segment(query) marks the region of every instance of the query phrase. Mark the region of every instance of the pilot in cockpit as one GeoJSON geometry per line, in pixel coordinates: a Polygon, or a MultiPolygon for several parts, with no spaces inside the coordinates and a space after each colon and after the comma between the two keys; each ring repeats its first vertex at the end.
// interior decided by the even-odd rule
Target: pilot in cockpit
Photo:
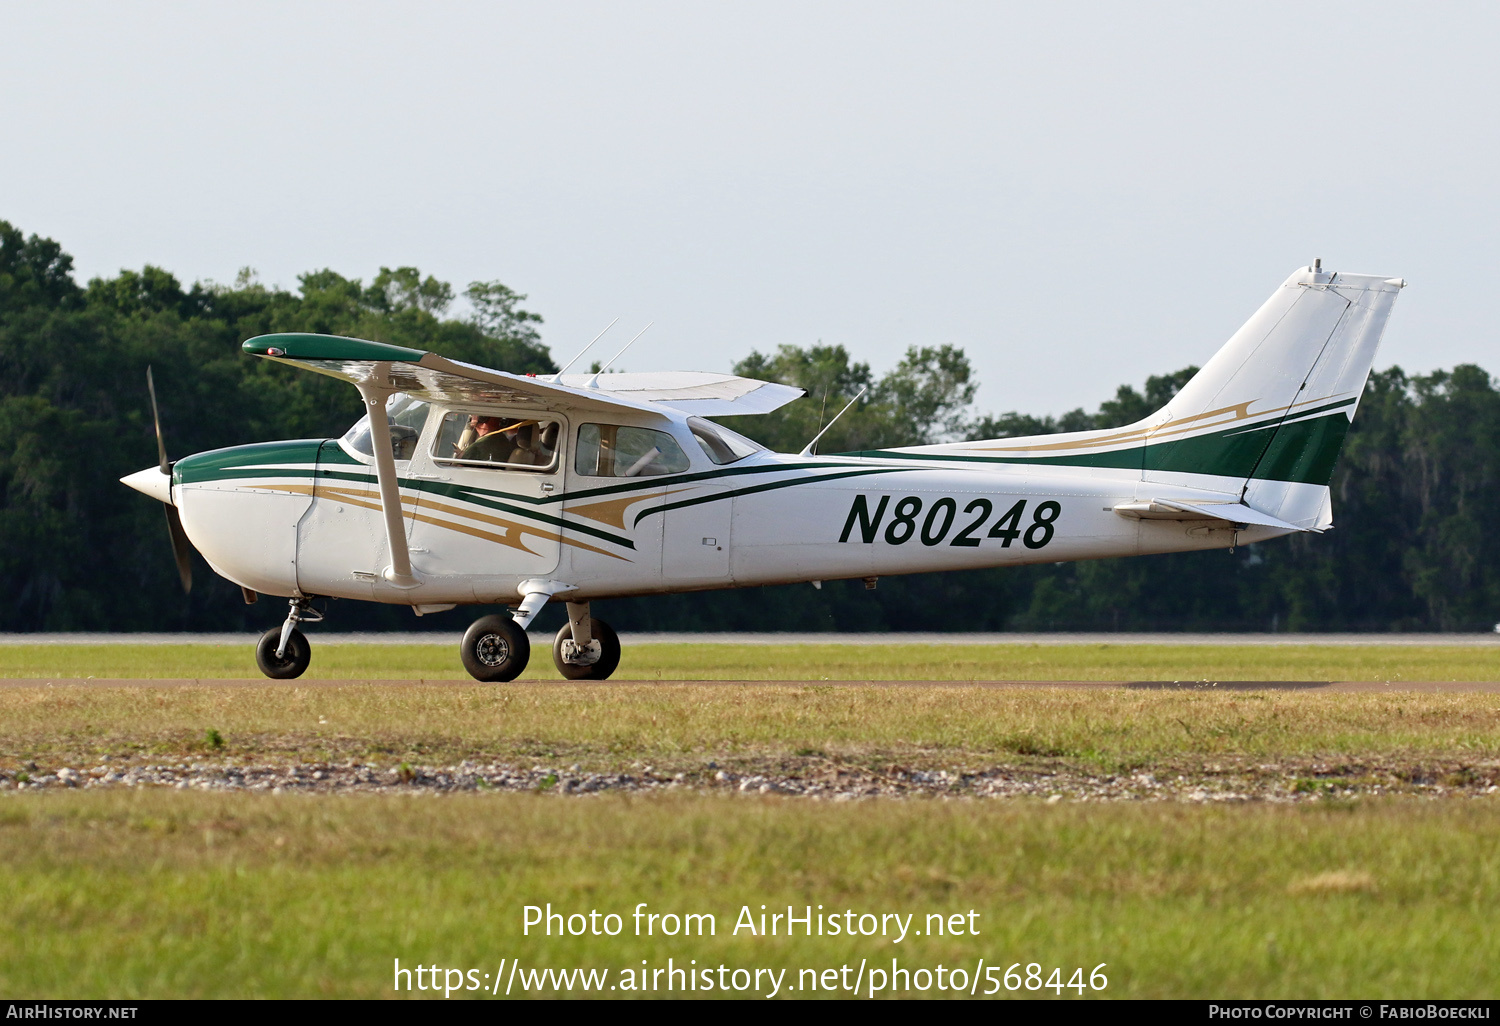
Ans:
{"type": "Polygon", "coordinates": [[[544,425],[534,420],[508,421],[501,417],[470,415],[465,429],[454,447],[456,456],[461,459],[530,467],[545,468],[552,463],[556,443],[557,425],[550,422],[544,425]]]}
{"type": "Polygon", "coordinates": [[[490,416],[471,415],[466,428],[456,446],[456,455],[467,460],[481,460],[489,462],[507,462],[514,447],[514,426],[502,430],[502,418],[490,416]]]}

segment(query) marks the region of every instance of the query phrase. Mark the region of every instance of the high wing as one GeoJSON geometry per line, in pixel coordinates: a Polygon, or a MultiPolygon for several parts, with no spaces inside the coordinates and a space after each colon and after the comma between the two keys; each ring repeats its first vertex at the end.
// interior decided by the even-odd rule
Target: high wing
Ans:
{"type": "Polygon", "coordinates": [[[726,374],[703,372],[622,372],[603,375],[564,375],[559,379],[563,384],[580,389],[606,391],[613,395],[643,403],[670,407],[684,413],[702,416],[731,416],[768,413],[804,395],[805,389],[726,374]]]}
{"type": "Polygon", "coordinates": [[[621,409],[660,412],[662,407],[690,415],[720,416],[768,413],[805,394],[800,388],[723,374],[689,372],[627,373],[596,375],[539,376],[511,374],[453,360],[428,352],[379,342],[311,333],[280,333],[255,337],[242,344],[244,352],[349,381],[356,385],[370,379],[378,364],[388,366],[390,388],[432,401],[604,412],[621,409]]]}

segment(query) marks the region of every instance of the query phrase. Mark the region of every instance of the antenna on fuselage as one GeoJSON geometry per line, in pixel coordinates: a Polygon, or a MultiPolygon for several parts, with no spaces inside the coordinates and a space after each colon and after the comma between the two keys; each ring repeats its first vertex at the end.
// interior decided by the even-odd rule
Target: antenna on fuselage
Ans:
{"type": "Polygon", "coordinates": [[[550,378],[553,383],[559,382],[562,375],[584,355],[610,330],[620,318],[616,317],[587,345],[560,370],[550,378]]]}
{"type": "Polygon", "coordinates": [[[586,383],[585,387],[596,389],[599,376],[632,346],[631,345],[645,333],[655,322],[650,322],[640,330],[632,339],[594,373],[592,378],[586,383]]]}
{"type": "Polygon", "coordinates": [[[861,398],[868,392],[868,385],[861,388],[858,394],[831,420],[817,434],[798,455],[802,457],[810,456],[815,445],[840,418],[861,398]]]}

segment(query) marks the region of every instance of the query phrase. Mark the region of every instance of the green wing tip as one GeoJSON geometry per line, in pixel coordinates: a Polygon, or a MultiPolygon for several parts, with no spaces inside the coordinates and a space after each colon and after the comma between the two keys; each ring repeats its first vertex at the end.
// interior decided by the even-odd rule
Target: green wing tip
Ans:
{"type": "Polygon", "coordinates": [[[242,345],[242,351],[252,355],[307,360],[356,360],[416,362],[426,355],[425,351],[385,343],[339,336],[305,333],[276,333],[249,338],[242,345]]]}

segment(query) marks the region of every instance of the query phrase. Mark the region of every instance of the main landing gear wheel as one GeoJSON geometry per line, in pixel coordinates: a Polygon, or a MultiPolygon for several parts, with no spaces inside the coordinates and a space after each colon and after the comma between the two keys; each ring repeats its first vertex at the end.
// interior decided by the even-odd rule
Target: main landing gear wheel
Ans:
{"type": "Polygon", "coordinates": [[[553,647],[554,664],[562,675],[569,680],[607,680],[618,667],[621,653],[621,646],[615,631],[605,622],[597,618],[591,618],[591,638],[599,643],[598,659],[590,664],[575,663],[564,660],[564,642],[573,642],[572,623],[564,624],[555,637],[553,647]]]}
{"type": "Polygon", "coordinates": [[[524,630],[508,615],[488,615],[474,622],[466,632],[461,644],[461,659],[466,670],[477,680],[485,682],[508,682],[519,676],[525,670],[530,654],[529,640],[524,630]]]}
{"type": "Polygon", "coordinates": [[[267,630],[261,637],[256,647],[256,662],[262,673],[271,679],[293,679],[301,676],[310,665],[311,655],[310,644],[302,633],[293,627],[288,634],[285,648],[281,656],[276,655],[280,645],[283,628],[278,626],[267,630]]]}

